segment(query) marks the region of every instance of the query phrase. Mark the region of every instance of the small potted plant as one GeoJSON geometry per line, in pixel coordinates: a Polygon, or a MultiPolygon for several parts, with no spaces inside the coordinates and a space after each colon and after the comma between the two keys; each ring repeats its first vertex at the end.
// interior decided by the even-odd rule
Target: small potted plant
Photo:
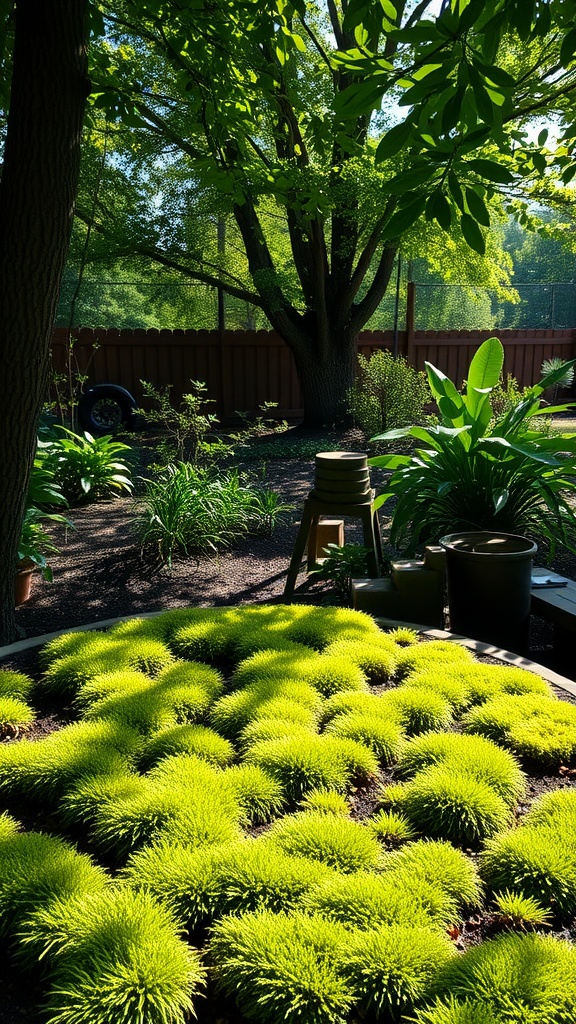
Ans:
{"type": "Polygon", "coordinates": [[[53,574],[45,556],[58,553],[58,548],[42,524],[43,519],[72,526],[71,522],[63,514],[46,512],[33,505],[27,508],[25,512],[18,551],[18,560],[15,578],[15,603],[16,607],[29,599],[32,585],[32,576],[35,571],[39,570],[46,581],[52,581],[53,574]]]}

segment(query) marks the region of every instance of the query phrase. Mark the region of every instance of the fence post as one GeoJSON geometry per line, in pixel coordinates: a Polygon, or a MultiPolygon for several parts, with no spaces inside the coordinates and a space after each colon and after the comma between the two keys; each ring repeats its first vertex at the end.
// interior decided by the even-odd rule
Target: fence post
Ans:
{"type": "Polygon", "coordinates": [[[406,356],[408,364],[412,366],[416,366],[414,339],[415,309],[415,301],[416,283],[413,281],[408,281],[407,288],[406,323],[406,356]]]}

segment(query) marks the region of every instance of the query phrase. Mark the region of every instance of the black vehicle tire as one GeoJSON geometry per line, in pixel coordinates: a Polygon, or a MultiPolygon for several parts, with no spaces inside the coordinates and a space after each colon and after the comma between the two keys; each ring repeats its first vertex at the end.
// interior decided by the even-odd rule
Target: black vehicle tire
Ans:
{"type": "Polygon", "coordinates": [[[113,432],[122,426],[129,428],[132,424],[133,413],[136,408],[136,403],[133,397],[126,389],[114,384],[103,384],[93,386],[81,396],[78,406],[78,415],[79,421],[83,428],[96,435],[101,435],[113,432]]]}

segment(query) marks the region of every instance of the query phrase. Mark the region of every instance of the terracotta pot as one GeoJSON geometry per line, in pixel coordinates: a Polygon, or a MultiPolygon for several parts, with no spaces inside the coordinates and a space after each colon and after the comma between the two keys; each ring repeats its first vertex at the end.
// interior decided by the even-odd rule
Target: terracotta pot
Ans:
{"type": "Polygon", "coordinates": [[[14,582],[14,590],[15,608],[24,603],[30,598],[33,574],[36,568],[34,564],[24,559],[15,575],[14,582]]]}

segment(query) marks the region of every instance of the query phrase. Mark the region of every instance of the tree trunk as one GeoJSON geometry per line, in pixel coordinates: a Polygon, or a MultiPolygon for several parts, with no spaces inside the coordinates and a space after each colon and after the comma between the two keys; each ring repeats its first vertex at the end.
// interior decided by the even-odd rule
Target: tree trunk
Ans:
{"type": "Polygon", "coordinates": [[[304,426],[313,428],[324,427],[345,426],[351,424],[350,399],[350,391],[354,380],[357,361],[357,349],[355,337],[344,334],[332,339],[326,352],[321,352],[316,339],[311,337],[306,347],[292,348],[302,392],[304,411],[304,426]]]}
{"type": "Polygon", "coordinates": [[[3,457],[0,491],[0,645],[17,639],[13,586],[21,524],[35,448],[39,415],[47,398],[50,340],[61,278],[69,242],[78,177],[79,151],[84,106],[88,91],[85,37],[88,0],[16,0],[15,37],[9,120],[0,188],[0,330],[3,335],[3,364],[0,379],[0,451],[3,457]]]}

